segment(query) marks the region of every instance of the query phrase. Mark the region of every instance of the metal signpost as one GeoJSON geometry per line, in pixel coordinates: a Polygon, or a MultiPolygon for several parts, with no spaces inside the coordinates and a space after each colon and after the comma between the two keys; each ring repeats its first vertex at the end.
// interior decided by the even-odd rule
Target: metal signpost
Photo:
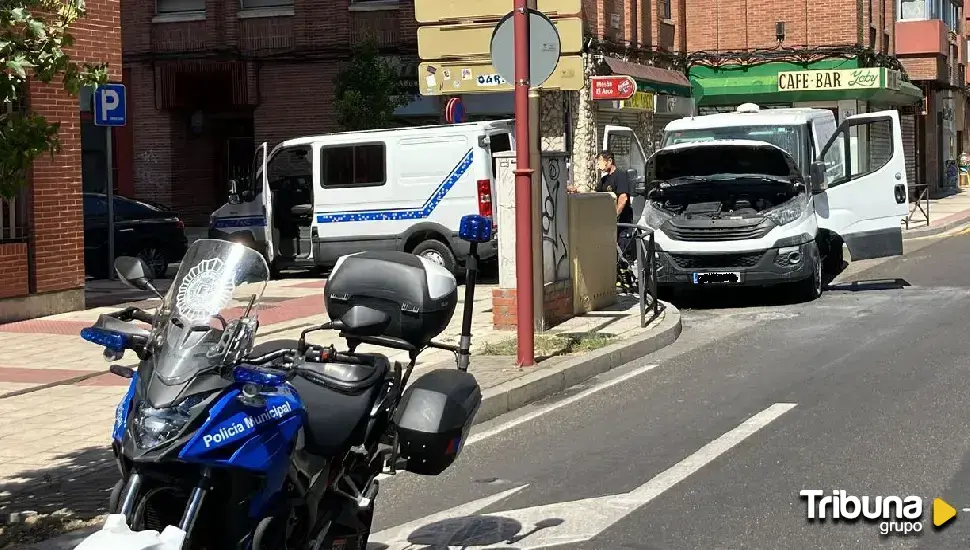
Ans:
{"type": "Polygon", "coordinates": [[[112,128],[126,125],[126,87],[122,84],[113,83],[100,86],[94,91],[94,122],[96,126],[106,127],[106,159],[107,187],[106,191],[108,224],[108,244],[109,278],[114,280],[115,236],[114,192],[112,146],[112,128]]]}
{"type": "Polygon", "coordinates": [[[528,0],[516,0],[515,8],[498,23],[491,38],[490,49],[492,64],[503,79],[514,83],[515,140],[516,144],[515,199],[517,334],[517,365],[530,367],[535,363],[534,340],[535,339],[532,222],[532,171],[530,154],[529,107],[529,88],[541,86],[555,71],[561,54],[561,39],[553,22],[541,12],[528,8],[528,0]]]}

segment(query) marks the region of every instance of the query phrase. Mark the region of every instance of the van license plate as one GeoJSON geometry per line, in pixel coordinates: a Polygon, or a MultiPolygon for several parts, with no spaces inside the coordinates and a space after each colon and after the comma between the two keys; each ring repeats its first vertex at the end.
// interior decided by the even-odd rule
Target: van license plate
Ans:
{"type": "Polygon", "coordinates": [[[693,280],[694,284],[726,284],[741,283],[741,276],[740,272],[710,272],[706,273],[693,273],[693,280]]]}

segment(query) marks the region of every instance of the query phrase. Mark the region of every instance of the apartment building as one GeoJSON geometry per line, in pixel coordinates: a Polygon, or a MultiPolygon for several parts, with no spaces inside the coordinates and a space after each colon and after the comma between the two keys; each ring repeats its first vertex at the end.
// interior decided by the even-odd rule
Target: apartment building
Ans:
{"type": "Polygon", "coordinates": [[[352,45],[370,37],[400,70],[403,85],[416,91],[416,40],[413,1],[400,0],[121,0],[124,49],[124,79],[129,94],[129,152],[120,154],[117,165],[120,192],[165,204],[178,211],[189,226],[205,226],[212,211],[226,200],[228,179],[249,174],[255,145],[264,141],[275,143],[294,136],[339,131],[333,110],[334,77],[347,65],[352,45]]]}
{"type": "Polygon", "coordinates": [[[929,193],[934,194],[958,187],[955,165],[964,149],[963,144],[966,126],[966,96],[963,90],[966,83],[967,42],[964,24],[963,0],[897,0],[895,29],[896,35],[896,53],[908,73],[910,80],[920,87],[925,97],[917,109],[916,152],[915,159],[918,183],[929,185],[929,193]]]}
{"type": "MultiPolygon", "coordinates": [[[[0,323],[84,308],[84,248],[82,206],[82,178],[87,177],[81,165],[95,164],[100,154],[103,162],[107,128],[95,127],[90,120],[90,94],[82,94],[80,99],[69,96],[57,82],[46,84],[31,82],[28,103],[32,111],[42,115],[50,122],[59,122],[60,152],[53,156],[43,155],[35,161],[30,174],[30,185],[13,200],[0,200],[0,323]]],[[[71,30],[76,42],[68,52],[75,61],[94,64],[108,63],[109,79],[119,81],[121,77],[121,34],[119,26],[119,0],[100,0],[87,3],[87,14],[71,30]]]]}
{"type": "Polygon", "coordinates": [[[890,109],[900,109],[907,152],[909,181],[915,181],[917,175],[913,161],[916,151],[914,106],[920,101],[923,92],[905,79],[902,66],[895,56],[895,0],[868,0],[857,2],[838,0],[797,1],[759,0],[744,2],[717,2],[713,0],[692,0],[687,11],[688,49],[694,51],[690,75],[700,113],[730,109],[741,103],[752,101],[763,107],[810,107],[831,109],[839,121],[856,114],[890,109]]]}

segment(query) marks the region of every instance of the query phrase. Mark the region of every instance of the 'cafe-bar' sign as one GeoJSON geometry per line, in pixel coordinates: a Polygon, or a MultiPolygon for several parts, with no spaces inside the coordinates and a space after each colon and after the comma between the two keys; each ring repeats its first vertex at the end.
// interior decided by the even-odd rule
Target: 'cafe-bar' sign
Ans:
{"type": "Polygon", "coordinates": [[[843,90],[873,88],[879,88],[881,71],[879,67],[838,70],[816,70],[779,72],[777,83],[779,91],[830,90],[843,90]]]}

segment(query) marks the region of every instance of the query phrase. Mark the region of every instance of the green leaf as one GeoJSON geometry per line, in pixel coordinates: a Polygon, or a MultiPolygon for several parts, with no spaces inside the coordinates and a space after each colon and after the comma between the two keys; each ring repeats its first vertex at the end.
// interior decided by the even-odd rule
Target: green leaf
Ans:
{"type": "Polygon", "coordinates": [[[6,63],[7,68],[15,74],[21,79],[27,79],[25,60],[22,58],[8,60],[6,63]]]}

